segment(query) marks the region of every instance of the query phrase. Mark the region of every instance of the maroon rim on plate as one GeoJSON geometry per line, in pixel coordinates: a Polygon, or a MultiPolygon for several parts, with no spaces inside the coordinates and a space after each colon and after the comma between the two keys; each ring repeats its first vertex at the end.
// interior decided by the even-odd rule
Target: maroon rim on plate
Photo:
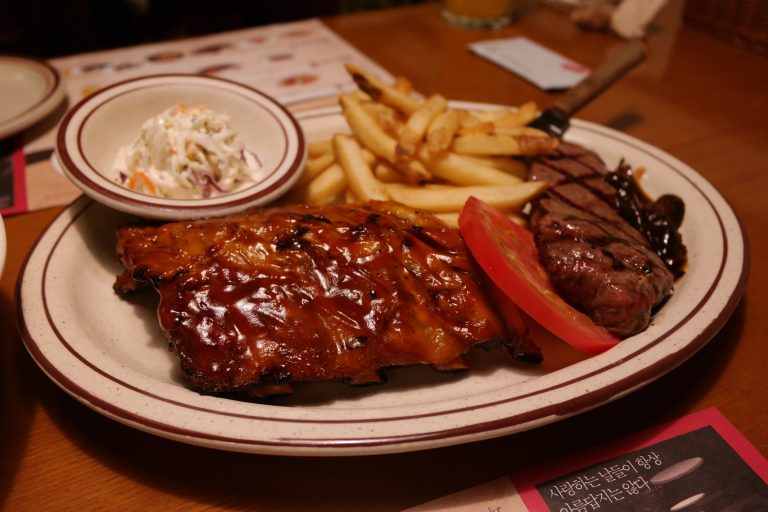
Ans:
{"type": "MultiPolygon", "coordinates": [[[[226,417],[295,424],[365,424],[413,420],[474,411],[530,398],[563,388],[621,366],[631,359],[663,343],[688,323],[700,311],[722,284],[723,273],[727,265],[736,265],[739,271],[738,277],[727,284],[730,288],[723,291],[727,296],[723,304],[696,336],[686,342],[684,347],[604,386],[587,392],[581,396],[517,414],[445,428],[396,435],[331,437],[283,437],[278,440],[252,439],[196,431],[148,418],[94,395],[71,379],[46,358],[25,321],[20,287],[33,249],[23,267],[17,284],[18,320],[22,337],[33,358],[50,377],[71,394],[87,404],[120,421],[176,440],[193,439],[210,441],[218,445],[281,447],[287,450],[302,448],[327,449],[328,453],[343,453],[344,449],[375,448],[374,453],[420,449],[425,441],[440,446],[502,435],[533,422],[541,422],[553,417],[569,416],[627,393],[663,375],[685,361],[702,347],[721,329],[733,312],[745,289],[749,266],[748,240],[742,226],[726,201],[718,194],[737,224],[738,234],[729,235],[720,210],[716,208],[710,196],[682,170],[663,153],[653,154],[641,145],[634,145],[635,149],[660,162],[683,178],[709,205],[717,219],[723,242],[723,256],[718,269],[702,298],[675,324],[667,327],[660,335],[610,364],[543,389],[491,401],[418,414],[337,420],[304,418],[279,418],[255,414],[239,414],[176,401],[125,382],[101,369],[77,351],[61,334],[48,310],[44,287],[52,255],[67,232],[94,203],[82,202],[73,204],[69,210],[72,216],[58,235],[46,257],[40,287],[49,327],[69,353],[92,371],[118,384],[152,399],[191,410],[226,417]],[[729,242],[743,243],[742,261],[734,261],[729,242]]],[[[592,130],[602,137],[610,137],[622,144],[632,144],[632,139],[620,138],[604,131],[592,130]]],[[[580,129],[590,131],[589,125],[579,125],[580,129]]]]}

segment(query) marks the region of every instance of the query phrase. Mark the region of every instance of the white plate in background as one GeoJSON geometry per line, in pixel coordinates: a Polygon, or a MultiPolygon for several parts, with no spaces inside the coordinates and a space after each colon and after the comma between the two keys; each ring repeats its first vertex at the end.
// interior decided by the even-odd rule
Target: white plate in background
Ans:
{"type": "Polygon", "coordinates": [[[64,90],[63,83],[58,72],[46,62],[40,60],[8,55],[0,55],[0,139],[10,136],[32,125],[50,113],[57,107],[64,97],[64,90]]]}

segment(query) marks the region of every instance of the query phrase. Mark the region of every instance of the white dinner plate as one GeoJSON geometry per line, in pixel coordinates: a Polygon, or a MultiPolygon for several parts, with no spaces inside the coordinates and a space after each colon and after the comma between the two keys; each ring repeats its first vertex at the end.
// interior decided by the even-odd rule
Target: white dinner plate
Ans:
{"type": "Polygon", "coordinates": [[[32,125],[43,118],[55,109],[64,97],[64,90],[63,83],[58,72],[51,66],[44,61],[8,55],[0,55],[0,139],[20,131],[32,125]]]}
{"type": "MultiPolygon", "coordinates": [[[[544,346],[545,363],[539,366],[507,363],[494,352],[473,352],[473,369],[460,375],[436,373],[426,366],[388,370],[388,384],[354,389],[339,383],[299,383],[295,395],[254,403],[198,394],[185,386],[175,356],[170,353],[156,317],[157,298],[152,290],[123,298],[114,293],[111,286],[122,269],[115,256],[115,227],[131,218],[81,197],[52,223],[33,250],[21,273],[19,304],[21,332],[30,354],[50,378],[76,399],[107,416],[142,430],[183,442],[234,451],[290,455],[351,455],[401,452],[463,443],[515,433],[562,419],[623,396],[671,370],[704,346],[726,322],[744,291],[749,258],[745,237],[736,216],[721,195],[694,170],[662,151],[626,135],[590,123],[575,121],[567,138],[597,151],[611,168],[623,157],[633,165],[648,168],[642,185],[653,197],[668,192],[681,196],[689,212],[681,230],[689,251],[689,264],[673,295],[646,331],[595,357],[567,360],[567,364],[548,363],[548,355],[559,353],[551,343],[544,346]]],[[[310,142],[347,128],[336,108],[305,112],[298,116],[310,142]]],[[[457,103],[457,107],[480,108],[484,105],[457,103]]]]}

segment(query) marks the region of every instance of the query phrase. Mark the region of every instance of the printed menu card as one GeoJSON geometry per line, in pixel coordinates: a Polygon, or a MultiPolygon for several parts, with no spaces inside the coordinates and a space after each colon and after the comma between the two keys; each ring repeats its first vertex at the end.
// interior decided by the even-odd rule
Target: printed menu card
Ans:
{"type": "Polygon", "coordinates": [[[669,424],[517,474],[481,485],[408,510],[412,512],[442,511],[459,512],[599,512],[682,511],[753,512],[768,511],[768,461],[717,409],[711,408],[682,418],[669,424]]]}

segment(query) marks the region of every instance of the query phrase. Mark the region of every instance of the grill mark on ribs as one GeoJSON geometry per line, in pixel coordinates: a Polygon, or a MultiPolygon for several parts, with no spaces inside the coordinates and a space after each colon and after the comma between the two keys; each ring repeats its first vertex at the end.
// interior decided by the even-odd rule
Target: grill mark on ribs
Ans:
{"type": "Polygon", "coordinates": [[[532,206],[530,221],[540,258],[558,291],[564,299],[615,335],[622,338],[638,333],[648,327],[652,311],[669,297],[673,289],[673,276],[642,234],[624,220],[615,207],[616,191],[603,179],[608,170],[597,155],[574,144],[562,143],[555,153],[537,159],[532,165],[530,179],[548,181],[552,186],[532,206]]]}
{"type": "Polygon", "coordinates": [[[475,266],[457,231],[432,217],[393,203],[373,203],[354,206],[316,207],[296,206],[261,210],[225,218],[167,224],[159,227],[122,227],[118,232],[117,252],[126,270],[116,281],[115,290],[122,293],[134,290],[140,284],[152,284],[160,294],[159,320],[180,360],[183,373],[193,388],[205,393],[238,392],[261,394],[286,391],[291,381],[338,380],[355,384],[380,382],[382,368],[427,363],[440,370],[453,371],[463,368],[462,356],[476,345],[505,344],[517,359],[540,360],[538,349],[526,338],[521,338],[506,325],[487,289],[484,276],[475,266]]]}

